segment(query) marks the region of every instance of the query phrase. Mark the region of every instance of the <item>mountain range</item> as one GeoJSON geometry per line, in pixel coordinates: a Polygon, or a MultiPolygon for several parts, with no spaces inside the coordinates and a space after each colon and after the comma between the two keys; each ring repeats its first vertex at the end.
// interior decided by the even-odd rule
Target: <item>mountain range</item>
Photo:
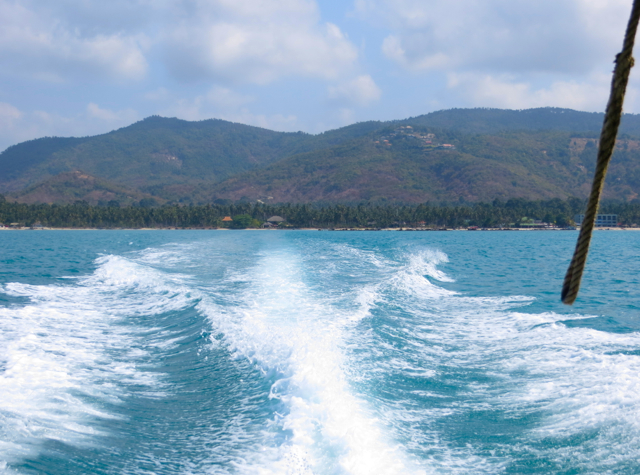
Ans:
{"type": "MultiPolygon", "coordinates": [[[[77,201],[115,205],[247,201],[282,202],[407,203],[430,202],[439,203],[472,202],[516,198],[535,199],[585,197],[590,187],[603,114],[553,108],[521,110],[479,109],[451,109],[396,121],[359,123],[315,135],[300,132],[285,133],[214,119],[195,122],[155,116],[100,136],[77,138],[46,137],[13,145],[0,154],[0,191],[7,199],[29,203],[71,203],[77,201]]],[[[637,199],[640,188],[640,115],[625,114],[605,188],[605,198],[629,201],[637,199]]]]}

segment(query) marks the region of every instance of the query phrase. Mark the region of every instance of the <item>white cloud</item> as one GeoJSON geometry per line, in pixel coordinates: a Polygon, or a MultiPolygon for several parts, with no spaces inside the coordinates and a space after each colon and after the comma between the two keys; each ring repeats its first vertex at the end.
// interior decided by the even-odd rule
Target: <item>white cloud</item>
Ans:
{"type": "Polygon", "coordinates": [[[148,92],[143,95],[144,99],[155,102],[163,101],[167,99],[170,95],[169,90],[164,87],[160,87],[156,89],[148,92]]]}
{"type": "MultiPolygon", "coordinates": [[[[609,91],[609,78],[605,76],[591,77],[589,81],[580,82],[573,80],[561,80],[551,81],[547,87],[537,87],[530,82],[523,81],[507,75],[498,76],[468,73],[461,74],[451,73],[448,77],[448,86],[460,96],[466,99],[472,106],[485,106],[490,103],[492,107],[515,109],[523,109],[537,107],[564,107],[578,110],[595,111],[604,111],[609,91]]],[[[632,108],[633,101],[628,101],[628,112],[632,108]]],[[[636,93],[630,91],[631,97],[636,93]]]]}
{"type": "Polygon", "coordinates": [[[170,29],[163,44],[166,49],[169,68],[174,75],[184,80],[214,79],[255,84],[265,84],[282,77],[293,76],[333,79],[341,76],[353,68],[357,59],[357,49],[336,25],[329,23],[321,23],[315,2],[310,0],[288,0],[280,2],[259,0],[223,0],[201,1],[188,2],[190,9],[181,9],[176,15],[180,17],[170,29]]]}
{"type": "Polygon", "coordinates": [[[362,106],[366,106],[372,102],[380,99],[381,95],[381,91],[370,75],[361,75],[352,80],[336,86],[329,87],[329,98],[337,100],[341,102],[346,102],[362,106]]]}
{"type": "MultiPolygon", "coordinates": [[[[631,7],[629,0],[541,0],[534,2],[515,2],[511,0],[396,0],[355,0],[355,15],[388,31],[380,46],[382,54],[402,71],[428,76],[435,88],[431,93],[445,95],[447,104],[461,106],[500,107],[517,108],[554,106],[603,111],[606,104],[614,56],[620,51],[631,7]],[[441,89],[443,82],[447,83],[446,90],[441,89]]],[[[631,86],[625,110],[634,111],[636,87],[632,74],[631,86]]]]}
{"type": "Polygon", "coordinates": [[[353,123],[355,115],[355,111],[351,109],[347,108],[341,108],[338,112],[338,120],[341,125],[345,125],[353,123]]]}
{"type": "Polygon", "coordinates": [[[383,53],[402,67],[411,70],[471,70],[508,73],[539,72],[552,72],[585,74],[606,62],[611,62],[614,53],[620,49],[631,3],[623,0],[567,0],[560,2],[553,0],[541,0],[534,2],[515,2],[511,0],[435,0],[428,2],[420,0],[356,0],[356,11],[359,16],[390,29],[393,33],[387,36],[382,45],[383,53]]]}
{"type": "Polygon", "coordinates": [[[219,86],[214,86],[208,90],[205,94],[199,95],[191,99],[174,99],[172,103],[162,111],[161,115],[174,116],[186,120],[203,120],[213,118],[222,118],[222,116],[229,116],[237,113],[245,105],[253,101],[253,97],[237,93],[230,89],[219,86]]]}
{"type": "Polygon", "coordinates": [[[23,113],[15,107],[10,104],[0,102],[0,128],[8,129],[9,128],[13,128],[14,124],[22,118],[23,113]]]}
{"type": "Polygon", "coordinates": [[[87,107],[87,114],[89,118],[92,118],[107,122],[115,122],[122,123],[127,125],[134,121],[139,117],[136,111],[132,109],[127,109],[119,111],[114,111],[107,109],[100,108],[96,103],[89,103],[87,107]]]}
{"type": "Polygon", "coordinates": [[[230,89],[218,86],[211,88],[206,95],[206,100],[211,104],[218,109],[227,110],[232,110],[248,103],[252,102],[256,99],[250,96],[237,93],[230,89]]]}
{"type": "Polygon", "coordinates": [[[420,57],[416,57],[412,58],[407,55],[407,51],[403,47],[401,41],[397,36],[389,35],[384,40],[382,46],[382,52],[387,58],[392,60],[409,70],[420,70],[443,69],[452,62],[448,56],[442,53],[427,54],[420,57]]]}
{"type": "Polygon", "coordinates": [[[66,116],[53,112],[38,110],[26,112],[8,103],[0,103],[0,151],[11,145],[45,136],[82,136],[95,135],[108,132],[117,128],[129,125],[140,118],[138,113],[130,108],[117,112],[102,108],[93,103],[88,104],[85,111],[79,114],[66,116]]]}
{"type": "Polygon", "coordinates": [[[25,140],[33,139],[45,135],[52,135],[47,133],[38,125],[42,122],[48,119],[39,117],[37,114],[27,114],[11,104],[5,103],[0,103],[0,152],[9,146],[25,140]]]}
{"type": "Polygon", "coordinates": [[[234,83],[266,84],[282,77],[307,77],[333,80],[347,74],[353,74],[359,51],[336,24],[321,21],[316,0],[180,0],[166,1],[144,0],[115,0],[100,3],[74,0],[6,0],[0,3],[0,59],[4,65],[0,74],[12,74],[50,81],[65,82],[77,76],[124,81],[139,80],[147,76],[150,58],[164,58],[168,71],[175,77],[188,82],[214,79],[234,83]]]}
{"type": "Polygon", "coordinates": [[[124,34],[118,31],[105,33],[96,33],[82,34],[80,28],[65,24],[64,18],[57,18],[43,5],[31,5],[28,1],[0,2],[0,59],[3,63],[2,74],[25,76],[54,81],[62,81],[77,75],[120,80],[138,80],[144,77],[148,66],[143,51],[148,45],[148,39],[142,33],[124,34]]]}
{"type": "Polygon", "coordinates": [[[297,116],[293,115],[275,114],[270,115],[253,113],[245,106],[254,101],[254,97],[238,93],[230,89],[218,86],[214,86],[206,93],[191,99],[178,99],[159,113],[164,116],[175,117],[185,120],[197,121],[215,118],[281,131],[298,131],[299,127],[297,116]]]}

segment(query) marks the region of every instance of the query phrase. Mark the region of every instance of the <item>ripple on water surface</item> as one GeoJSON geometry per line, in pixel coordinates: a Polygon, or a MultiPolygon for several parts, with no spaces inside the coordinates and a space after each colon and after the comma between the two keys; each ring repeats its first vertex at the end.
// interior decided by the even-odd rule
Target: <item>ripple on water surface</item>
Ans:
{"type": "MultiPolygon", "coordinates": [[[[500,247],[477,234],[459,237],[441,234],[433,238],[380,233],[351,238],[343,233],[220,233],[206,239],[189,237],[130,251],[121,249],[93,260],[94,270],[81,277],[54,281],[4,280],[0,315],[0,452],[4,470],[24,473],[222,473],[237,474],[576,473],[633,473],[638,471],[639,346],[638,327],[628,315],[567,311],[543,302],[549,286],[538,278],[559,245],[526,237],[519,251],[514,243],[500,247]],[[528,276],[497,259],[507,253],[511,263],[528,262],[528,276]]],[[[611,283],[613,292],[632,281],[621,275],[611,283]]]]}

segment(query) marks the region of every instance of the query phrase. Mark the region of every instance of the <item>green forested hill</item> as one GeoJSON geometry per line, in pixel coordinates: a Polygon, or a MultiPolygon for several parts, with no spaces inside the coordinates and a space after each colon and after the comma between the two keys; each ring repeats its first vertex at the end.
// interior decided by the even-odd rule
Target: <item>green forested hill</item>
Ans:
{"type": "MultiPolygon", "coordinates": [[[[490,201],[494,199],[524,198],[531,199],[567,198],[571,196],[584,197],[588,194],[596,157],[596,139],[575,137],[568,132],[542,131],[538,132],[506,132],[494,135],[466,135],[448,132],[441,140],[436,133],[434,139],[454,145],[450,150],[420,145],[414,138],[403,136],[390,137],[388,145],[375,144],[377,136],[362,138],[335,147],[293,156],[263,168],[235,176],[212,188],[210,197],[237,200],[267,200],[277,202],[339,201],[344,202],[373,201],[425,202],[490,201]]],[[[635,199],[640,188],[640,141],[626,139],[619,142],[609,174],[604,197],[629,200],[635,199]]]]}
{"type": "Polygon", "coordinates": [[[215,182],[258,165],[271,163],[282,156],[297,150],[305,140],[305,134],[285,134],[218,120],[192,122],[156,117],[151,117],[131,126],[100,136],[78,139],[45,138],[24,143],[10,148],[0,155],[0,187],[6,191],[20,189],[60,173],[77,170],[124,185],[144,190],[161,190],[169,186],[184,186],[186,191],[196,183],[203,181],[215,182]]]}
{"type": "MultiPolygon", "coordinates": [[[[592,132],[598,137],[604,117],[604,113],[590,113],[566,109],[548,107],[522,110],[482,109],[484,108],[468,109],[454,109],[437,111],[424,115],[404,120],[402,123],[452,130],[469,134],[492,134],[506,131],[523,130],[533,131],[544,130],[553,130],[569,132],[592,132]]],[[[625,114],[618,133],[632,135],[637,137],[640,133],[640,115],[634,114],[625,114]]]]}
{"type": "Polygon", "coordinates": [[[215,183],[250,169],[267,165],[292,154],[329,147],[380,127],[379,123],[373,122],[358,124],[315,136],[302,133],[283,133],[220,120],[191,122],[154,116],[127,127],[99,136],[83,138],[66,138],[48,137],[26,142],[10,147],[0,155],[0,192],[17,192],[60,174],[78,171],[167,199],[188,199],[196,188],[215,183]]]}
{"type": "Polygon", "coordinates": [[[106,180],[94,177],[78,171],[62,173],[30,187],[20,192],[20,201],[27,204],[50,203],[73,203],[79,201],[85,201],[92,204],[105,204],[111,206],[127,206],[141,203],[162,204],[164,200],[142,192],[111,183],[106,180]]]}
{"type": "MultiPolygon", "coordinates": [[[[0,192],[21,202],[69,202],[83,200],[93,204],[110,201],[133,202],[154,197],[158,203],[175,202],[205,203],[217,200],[267,200],[271,202],[351,202],[366,201],[437,202],[480,201],[515,198],[540,199],[587,195],[593,169],[598,132],[604,115],[561,109],[546,108],[515,111],[492,109],[458,109],[440,111],[402,121],[361,123],[315,135],[303,133],[284,133],[218,120],[192,122],[155,116],[104,135],[81,138],[42,138],[12,146],[0,154],[0,192]]],[[[640,115],[625,115],[605,194],[610,198],[633,200],[640,194],[640,115]]]]}

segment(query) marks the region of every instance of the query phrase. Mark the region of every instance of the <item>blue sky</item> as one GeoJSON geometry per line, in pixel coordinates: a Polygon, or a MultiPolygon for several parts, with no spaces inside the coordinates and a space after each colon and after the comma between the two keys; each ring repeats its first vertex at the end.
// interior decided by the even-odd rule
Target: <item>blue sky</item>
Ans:
{"type": "MultiPolygon", "coordinates": [[[[277,130],[316,133],[360,121],[400,119],[442,109],[470,107],[525,108],[551,106],[603,112],[607,100],[614,55],[620,50],[632,0],[344,0],[65,0],[0,0],[0,150],[18,142],[44,136],[84,136],[108,132],[154,114],[191,120],[219,118],[277,130]]],[[[640,112],[639,81],[633,71],[625,112],[640,112]]]]}

